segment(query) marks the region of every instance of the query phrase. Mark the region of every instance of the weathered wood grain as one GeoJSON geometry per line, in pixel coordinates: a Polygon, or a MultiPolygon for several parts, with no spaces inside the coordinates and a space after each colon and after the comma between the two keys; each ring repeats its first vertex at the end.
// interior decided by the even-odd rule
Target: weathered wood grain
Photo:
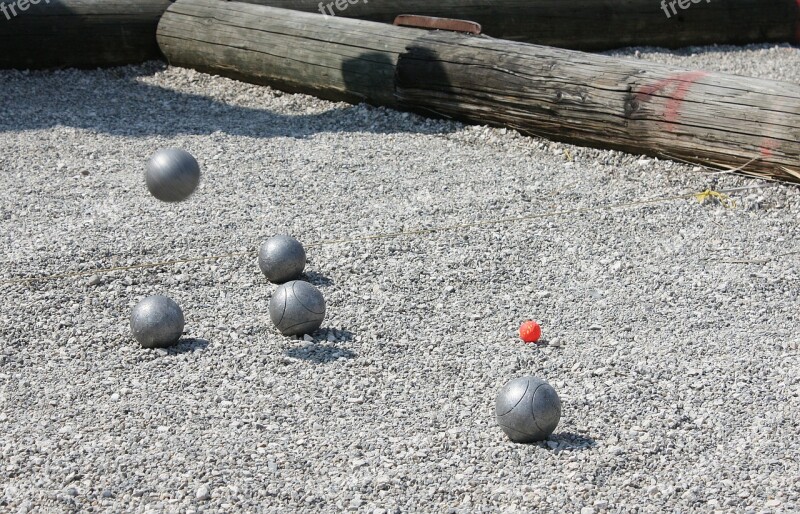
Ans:
{"type": "Polygon", "coordinates": [[[35,4],[5,1],[5,14],[0,12],[0,68],[34,69],[68,67],[88,68],[129,64],[162,58],[155,37],[156,26],[161,15],[170,4],[171,0],[41,0],[35,4]],[[27,6],[25,10],[20,9],[20,5],[27,6]]]}
{"type": "Polygon", "coordinates": [[[657,64],[475,36],[422,30],[217,0],[177,0],[161,18],[157,38],[166,57],[172,63],[292,91],[299,91],[330,99],[387,105],[471,122],[511,127],[521,132],[584,145],[666,157],[723,168],[741,167],[745,174],[800,182],[800,85],[681,69],[657,64]]]}
{"type": "Polygon", "coordinates": [[[659,0],[387,0],[367,1],[325,0],[320,7],[320,0],[243,0],[249,3],[316,13],[323,11],[329,15],[390,23],[400,14],[410,14],[465,19],[481,23],[484,35],[557,47],[592,51],[631,46],[658,46],[674,48],[692,45],[721,44],[740,44],[762,42],[800,42],[800,4],[795,0],[716,0],[693,3],[689,0],[680,0],[687,7],[683,10],[677,0],[667,0],[664,11],[659,0]]]}
{"type": "Polygon", "coordinates": [[[669,66],[506,41],[444,33],[431,33],[415,41],[398,60],[396,96],[401,107],[477,123],[485,123],[513,128],[528,134],[595,147],[610,148],[702,164],[720,168],[738,168],[750,175],[800,182],[800,85],[701,71],[688,71],[669,66]]]}
{"type": "MultiPolygon", "coordinates": [[[[482,23],[485,33],[496,37],[567,48],[597,50],[633,45],[649,45],[671,47],[705,44],[738,44],[754,42],[800,42],[800,3],[796,0],[725,0],[693,4],[668,18],[656,0],[444,0],[433,2],[426,0],[406,0],[367,2],[360,0],[324,2],[313,0],[244,0],[251,3],[318,13],[322,11],[340,16],[390,23],[399,13],[469,19],[482,23]]],[[[38,0],[35,5],[29,0],[5,0],[6,9],[0,13],[0,68],[94,67],[128,64],[161,57],[153,36],[158,19],[172,0],[38,0]]]]}
{"type": "Polygon", "coordinates": [[[251,82],[269,85],[286,91],[312,94],[329,100],[394,105],[394,75],[397,58],[414,39],[428,33],[421,29],[401,29],[390,25],[316,15],[243,3],[214,0],[177,1],[166,12],[159,23],[157,37],[160,47],[170,64],[189,67],[251,82]]]}

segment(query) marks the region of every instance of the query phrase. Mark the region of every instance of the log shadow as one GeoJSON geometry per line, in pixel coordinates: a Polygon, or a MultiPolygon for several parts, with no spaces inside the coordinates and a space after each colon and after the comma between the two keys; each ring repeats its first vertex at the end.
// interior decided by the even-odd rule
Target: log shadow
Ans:
{"type": "MultiPolygon", "coordinates": [[[[432,94],[445,93],[451,90],[452,80],[447,70],[439,59],[435,50],[425,46],[424,41],[420,41],[419,44],[411,44],[406,48],[406,52],[400,55],[395,70],[395,96],[399,107],[426,117],[441,119],[458,119],[458,109],[451,114],[445,113],[447,102],[443,101],[438,104],[430,102],[432,94]]],[[[470,120],[460,120],[469,124],[470,120]]]]}
{"type": "Polygon", "coordinates": [[[5,0],[2,4],[2,13],[0,17],[0,45],[4,49],[0,54],[0,68],[31,69],[62,68],[70,67],[92,69],[103,66],[119,66],[162,57],[155,35],[158,22],[161,16],[173,0],[139,0],[130,3],[75,0],[56,0],[16,2],[5,0]]]}
{"type": "Polygon", "coordinates": [[[318,287],[325,287],[333,285],[334,281],[328,277],[317,272],[313,271],[305,271],[300,278],[318,287]]]}
{"type": "Polygon", "coordinates": [[[396,103],[394,92],[395,65],[385,53],[375,52],[364,52],[356,57],[344,60],[341,66],[342,79],[346,90],[341,94],[347,101],[356,102],[364,102],[383,105],[392,105],[396,103]]]}
{"type": "MultiPolygon", "coordinates": [[[[441,134],[456,130],[455,125],[443,123],[421,123],[412,119],[393,119],[396,115],[385,109],[333,103],[328,110],[309,114],[289,114],[272,109],[245,107],[234,104],[236,98],[225,98],[226,88],[222,88],[222,98],[177,91],[149,83],[158,80],[157,75],[167,70],[167,64],[157,61],[151,61],[141,65],[86,71],[72,69],[22,72],[15,70],[0,70],[0,131],[42,130],[62,126],[108,135],[129,137],[202,135],[223,134],[256,138],[290,137],[304,139],[319,133],[372,133],[381,134],[404,133],[441,134]]],[[[279,96],[286,94],[273,89],[263,88],[264,94],[279,96]]]]}

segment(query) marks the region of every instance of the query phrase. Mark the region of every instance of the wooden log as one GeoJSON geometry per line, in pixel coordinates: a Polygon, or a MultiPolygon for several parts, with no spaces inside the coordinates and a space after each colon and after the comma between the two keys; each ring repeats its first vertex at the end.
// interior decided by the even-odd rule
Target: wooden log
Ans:
{"type": "Polygon", "coordinates": [[[800,182],[800,85],[696,70],[691,71],[658,64],[486,38],[432,32],[414,42],[398,60],[396,79],[396,97],[401,107],[475,123],[485,123],[512,128],[524,133],[599,148],[609,148],[729,169],[738,168],[744,173],[758,177],[800,182]]]}
{"type": "Polygon", "coordinates": [[[394,77],[397,58],[414,39],[426,35],[427,30],[399,28],[384,24],[317,15],[244,3],[209,0],[179,0],[170,7],[159,22],[157,40],[169,63],[259,84],[268,85],[289,92],[301,92],[336,101],[361,102],[391,106],[396,105],[394,94],[394,77]]]}
{"type": "Polygon", "coordinates": [[[337,0],[243,0],[249,3],[365,20],[391,23],[397,15],[408,14],[465,19],[481,23],[484,33],[492,37],[558,47],[593,51],[630,46],[658,46],[672,48],[694,45],[778,42],[800,43],[800,2],[794,0],[667,0],[662,4],[657,0],[403,0],[385,1],[337,0]]]}
{"type": "Polygon", "coordinates": [[[0,68],[32,69],[73,67],[89,68],[130,64],[161,58],[155,36],[156,26],[161,15],[170,4],[172,0],[35,0],[5,0],[0,7],[0,68]]]}
{"type": "Polygon", "coordinates": [[[618,149],[726,168],[738,167],[752,175],[800,182],[800,85],[682,69],[657,64],[454,33],[434,32],[219,0],[177,0],[161,18],[157,38],[170,63],[336,100],[365,101],[473,122],[507,126],[527,133],[589,146],[618,149]]]}

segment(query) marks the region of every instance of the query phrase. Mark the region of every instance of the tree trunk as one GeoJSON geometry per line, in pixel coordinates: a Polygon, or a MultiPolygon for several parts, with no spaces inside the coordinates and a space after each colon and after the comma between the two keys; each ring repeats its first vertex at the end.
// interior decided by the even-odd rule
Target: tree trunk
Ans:
{"type": "Polygon", "coordinates": [[[697,163],[722,168],[740,168],[749,175],[800,182],[800,85],[717,73],[684,70],[669,66],[513,42],[445,33],[431,33],[415,41],[397,62],[396,96],[401,107],[475,123],[486,123],[516,129],[520,132],[587,146],[610,148],[697,163]]]}
{"type": "Polygon", "coordinates": [[[157,38],[162,51],[170,64],[222,75],[287,91],[311,94],[329,100],[395,106],[394,77],[397,58],[414,39],[428,34],[426,30],[403,28],[377,23],[311,14],[244,3],[209,0],[182,0],[173,4],[159,22],[157,38]]]}
{"type": "Polygon", "coordinates": [[[689,71],[657,64],[447,32],[435,32],[218,0],[179,0],[161,17],[157,40],[170,63],[336,100],[363,101],[459,119],[464,121],[510,127],[529,134],[585,145],[677,159],[723,168],[738,168],[751,175],[800,182],[800,85],[700,71],[689,71]]]}
{"type": "Polygon", "coordinates": [[[88,68],[131,64],[161,58],[155,36],[158,20],[172,0],[38,0],[35,5],[29,0],[4,0],[0,14],[0,68],[32,69],[73,67],[88,68]]]}
{"type": "Polygon", "coordinates": [[[391,23],[397,15],[411,14],[471,20],[482,24],[484,34],[497,38],[527,42],[555,47],[594,51],[630,46],[656,46],[674,48],[695,45],[777,42],[800,43],[800,4],[795,0],[701,0],[697,3],[689,0],[667,0],[663,5],[657,0],[415,0],[374,1],[356,0],[347,1],[317,0],[243,0],[249,3],[352,18],[391,23]]]}

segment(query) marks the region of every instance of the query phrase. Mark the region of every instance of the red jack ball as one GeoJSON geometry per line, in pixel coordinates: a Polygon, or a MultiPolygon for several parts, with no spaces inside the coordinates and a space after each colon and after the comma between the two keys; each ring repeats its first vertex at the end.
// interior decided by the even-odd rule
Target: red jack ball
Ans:
{"type": "Polygon", "coordinates": [[[528,320],[521,325],[519,331],[520,338],[526,343],[535,343],[540,339],[541,335],[541,327],[536,321],[528,320]]]}

